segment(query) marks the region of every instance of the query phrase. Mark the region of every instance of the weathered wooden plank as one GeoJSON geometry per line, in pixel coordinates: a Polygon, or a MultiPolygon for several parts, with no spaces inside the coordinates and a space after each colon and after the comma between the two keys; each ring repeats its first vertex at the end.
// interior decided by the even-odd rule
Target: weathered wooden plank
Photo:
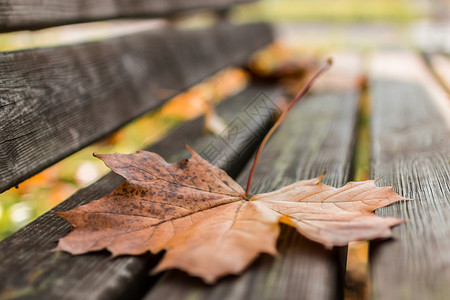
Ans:
{"type": "Polygon", "coordinates": [[[408,221],[394,229],[394,240],[371,244],[370,255],[373,299],[450,299],[450,239],[450,139],[449,130],[443,117],[450,117],[444,106],[437,107],[436,99],[432,99],[436,94],[426,80],[419,56],[407,53],[379,53],[372,58],[370,71],[371,75],[370,88],[373,108],[372,119],[372,133],[371,178],[380,178],[379,185],[392,185],[395,190],[404,196],[413,200],[394,204],[376,211],[376,215],[398,217],[408,221]]]}
{"type": "MultiPolygon", "coordinates": [[[[19,297],[30,299],[120,299],[124,297],[131,299],[150,287],[151,281],[148,276],[150,269],[158,257],[147,255],[135,257],[121,257],[111,260],[107,251],[77,256],[51,251],[56,245],[56,241],[68,233],[70,226],[66,221],[52,214],[53,211],[64,211],[106,195],[116,188],[124,180],[120,176],[110,173],[96,183],[80,191],[18,232],[0,243],[0,299],[19,297]]],[[[185,141],[206,158],[215,159],[218,166],[236,174],[246,164],[241,162],[248,157],[272,122],[272,114],[276,108],[274,104],[261,97],[255,98],[261,91],[266,92],[267,98],[278,99],[281,93],[279,87],[268,86],[253,86],[229,100],[219,105],[218,112],[233,128],[237,118],[251,130],[240,131],[235,140],[227,140],[228,134],[218,137],[202,136],[203,124],[202,119],[197,119],[182,126],[165,139],[147,149],[159,153],[170,161],[188,157],[184,145],[185,141]],[[206,151],[209,145],[221,145],[224,138],[231,147],[224,148],[222,153],[206,151]],[[249,112],[262,107],[267,109],[256,118],[245,113],[238,113],[246,107],[249,112]]]]}
{"type": "Polygon", "coordinates": [[[215,10],[222,10],[239,3],[250,2],[255,0],[220,0],[216,1],[200,0],[147,0],[123,1],[101,0],[94,1],[84,0],[68,0],[64,1],[44,0],[40,1],[26,0],[0,0],[0,31],[48,27],[58,25],[117,18],[144,17],[161,17],[168,16],[192,10],[200,10],[204,9],[215,10]]]}
{"type": "MultiPolygon", "coordinates": [[[[359,94],[351,91],[323,91],[311,96],[293,110],[271,139],[262,154],[255,175],[252,194],[271,191],[296,181],[321,175],[326,169],[328,173],[323,182],[336,186],[341,186],[348,180],[351,164],[356,114],[359,94]]],[[[242,275],[225,277],[213,286],[204,285],[200,279],[192,278],[180,271],[170,271],[166,273],[145,298],[146,300],[167,299],[320,299],[339,299],[343,297],[343,269],[340,250],[328,251],[324,247],[301,236],[294,230],[283,226],[283,231],[278,244],[280,255],[274,258],[264,254],[254,262],[242,275]]],[[[250,164],[237,181],[242,185],[246,184],[250,164]]]]}
{"type": "Polygon", "coordinates": [[[271,41],[272,35],[269,25],[259,24],[234,25],[226,24],[203,30],[173,30],[169,29],[150,31],[103,41],[69,46],[0,53],[0,179],[0,192],[22,181],[70,154],[103,137],[138,116],[161,104],[167,97],[167,90],[177,93],[227,65],[234,64],[243,64],[253,51],[271,41]]]}

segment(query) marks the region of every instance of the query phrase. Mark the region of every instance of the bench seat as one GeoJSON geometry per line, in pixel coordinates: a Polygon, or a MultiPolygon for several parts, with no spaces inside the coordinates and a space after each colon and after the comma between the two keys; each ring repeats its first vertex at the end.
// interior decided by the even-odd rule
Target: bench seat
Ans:
{"type": "MultiPolygon", "coordinates": [[[[168,22],[178,15],[206,9],[218,16],[216,24],[200,29],[182,29],[172,26],[88,43],[5,52],[0,54],[0,191],[5,191],[65,157],[106,136],[145,113],[162,106],[167,99],[227,66],[245,64],[253,52],[271,42],[274,38],[271,26],[265,23],[232,24],[225,19],[225,11],[242,0],[200,1],[137,1],[126,11],[118,2],[73,0],[54,6],[48,1],[38,8],[32,0],[0,0],[0,31],[42,28],[49,26],[124,17],[167,17],[168,22]],[[60,10],[65,7],[66,15],[53,14],[52,9],[60,10]]],[[[371,299],[450,299],[450,238],[450,139],[450,103],[439,72],[430,73],[431,59],[425,65],[423,59],[432,56],[401,52],[379,52],[372,56],[350,55],[360,62],[353,66],[339,54],[335,60],[346,62],[329,73],[335,81],[325,78],[290,114],[271,139],[262,153],[255,175],[252,193],[268,192],[299,180],[318,176],[327,171],[324,183],[338,187],[355,178],[355,159],[361,127],[361,102],[370,99],[370,178],[380,178],[379,185],[391,185],[399,194],[412,199],[377,210],[377,215],[403,218],[408,222],[395,228],[392,240],[371,242],[369,255],[371,299]]],[[[112,259],[107,251],[102,251],[76,256],[53,251],[58,240],[70,231],[70,225],[52,212],[65,211],[107,195],[123,182],[123,178],[112,173],[83,189],[0,243],[0,299],[256,299],[343,299],[345,294],[347,247],[337,247],[330,251],[283,225],[278,244],[279,256],[260,255],[240,276],[227,276],[210,286],[177,270],[170,270],[151,277],[149,273],[163,255],[124,256],[112,259]]],[[[274,81],[253,82],[243,91],[220,104],[217,109],[220,116],[226,121],[228,130],[219,135],[203,135],[203,118],[185,123],[157,143],[146,148],[172,162],[189,156],[183,141],[207,160],[226,171],[241,184],[245,185],[254,151],[279,114],[284,104],[279,101],[286,91],[274,81]]]]}

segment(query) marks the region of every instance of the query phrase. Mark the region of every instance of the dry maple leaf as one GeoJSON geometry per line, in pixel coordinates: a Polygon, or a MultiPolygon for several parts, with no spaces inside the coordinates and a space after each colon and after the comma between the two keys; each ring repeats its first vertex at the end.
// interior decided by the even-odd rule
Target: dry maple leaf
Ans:
{"type": "MultiPolygon", "coordinates": [[[[319,178],[301,181],[272,192],[248,197],[252,175],[250,175],[246,192],[222,170],[210,164],[189,148],[193,157],[171,164],[157,154],[143,151],[131,155],[115,154],[97,155],[106,165],[127,180],[108,196],[68,211],[55,213],[71,223],[73,231],[59,241],[57,249],[74,254],[106,249],[114,256],[127,254],[136,255],[150,251],[154,254],[166,249],[165,255],[154,271],[160,271],[173,268],[181,269],[192,275],[201,277],[206,283],[213,283],[221,276],[240,273],[261,253],[275,254],[281,222],[295,227],[301,234],[328,247],[345,245],[351,241],[391,237],[391,227],[404,221],[392,218],[381,218],[371,213],[375,209],[403,199],[389,187],[376,187],[374,180],[347,183],[344,187],[338,189],[322,184],[319,178]]],[[[284,117],[285,111],[259,147],[251,173],[252,174],[263,145],[284,117]]],[[[299,95],[307,91],[308,85],[299,95]]]]}
{"type": "Polygon", "coordinates": [[[337,189],[319,182],[321,177],[298,182],[269,193],[256,195],[247,200],[243,189],[221,169],[213,166],[191,150],[193,157],[170,165],[157,154],[143,151],[129,155],[118,154],[98,155],[113,171],[125,177],[126,181],[110,195],[66,212],[56,213],[69,221],[73,228],[72,232],[60,240],[57,249],[75,254],[104,249],[109,250],[113,256],[128,254],[157,253],[165,249],[166,253],[157,267],[157,271],[173,268],[179,268],[210,283],[223,275],[239,273],[262,252],[275,254],[280,222],[293,226],[303,235],[328,247],[345,245],[351,241],[390,237],[391,233],[390,227],[403,221],[391,218],[381,218],[371,213],[375,209],[403,199],[389,187],[376,187],[373,180],[347,183],[344,187],[337,189]]]}

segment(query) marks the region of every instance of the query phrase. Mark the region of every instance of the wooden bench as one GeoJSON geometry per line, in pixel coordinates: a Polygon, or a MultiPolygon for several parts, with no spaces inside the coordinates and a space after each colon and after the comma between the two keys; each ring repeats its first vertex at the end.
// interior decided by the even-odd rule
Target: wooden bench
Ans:
{"type": "MultiPolygon", "coordinates": [[[[320,175],[327,170],[324,183],[339,186],[352,179],[362,94],[369,94],[372,104],[371,178],[382,177],[381,184],[391,185],[402,195],[414,199],[377,210],[377,214],[408,219],[408,223],[395,228],[394,240],[371,243],[370,261],[372,288],[371,294],[374,299],[450,299],[449,237],[450,233],[449,207],[450,147],[448,128],[448,102],[439,86],[418,57],[410,53],[381,53],[370,58],[368,73],[363,74],[360,61],[351,66],[354,76],[338,66],[342,57],[335,57],[338,65],[328,76],[346,77],[354,82],[343,90],[326,81],[293,110],[263,151],[255,176],[252,193],[267,192],[298,180],[320,175]],[[368,75],[367,90],[354,83],[362,75],[368,75]],[[399,73],[406,66],[416,65],[414,71],[399,73]]],[[[160,90],[181,91],[226,66],[244,64],[251,53],[269,43],[274,37],[267,23],[234,25],[222,21],[210,28],[195,30],[180,30],[172,27],[146,31],[90,43],[0,53],[0,190],[4,191],[76,151],[104,137],[144,113],[162,105],[169,96],[161,96],[160,90]]],[[[341,299],[344,295],[346,247],[328,250],[283,226],[278,248],[280,256],[261,255],[241,276],[227,276],[214,285],[205,285],[202,281],[175,270],[149,277],[149,270],[160,260],[160,255],[127,256],[111,259],[106,251],[77,256],[52,251],[58,239],[69,233],[70,225],[52,213],[73,208],[108,194],[124,180],[120,176],[110,173],[95,183],[81,190],[59,205],[0,243],[0,299],[341,299]]],[[[202,135],[203,119],[187,122],[156,144],[145,148],[173,161],[187,157],[184,141],[207,159],[225,170],[241,184],[245,184],[249,170],[248,162],[256,146],[267,131],[279,109],[276,101],[284,91],[276,84],[267,82],[262,85],[254,82],[244,91],[219,105],[218,112],[232,130],[222,136],[202,135]]],[[[4,0],[0,12],[0,30],[4,31],[133,16],[158,17],[205,9],[222,12],[239,1],[223,0],[214,5],[209,1],[133,1],[133,5],[121,6],[118,2],[73,0],[51,6],[36,6],[33,1],[22,0],[19,4],[4,0]]]]}

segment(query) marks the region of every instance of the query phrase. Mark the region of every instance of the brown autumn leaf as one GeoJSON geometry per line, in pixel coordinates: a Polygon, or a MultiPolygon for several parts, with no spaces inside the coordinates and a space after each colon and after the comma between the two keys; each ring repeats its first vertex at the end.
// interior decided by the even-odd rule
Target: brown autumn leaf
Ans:
{"type": "Polygon", "coordinates": [[[131,155],[115,154],[98,156],[115,172],[126,178],[125,182],[108,196],[68,211],[56,213],[69,221],[73,229],[71,233],[60,240],[57,249],[74,254],[106,249],[114,256],[130,254],[137,255],[150,251],[154,254],[166,249],[165,255],[154,271],[160,271],[173,268],[181,269],[192,275],[201,277],[206,283],[213,283],[221,276],[240,273],[261,253],[275,254],[280,228],[279,223],[284,223],[294,227],[305,236],[328,247],[345,245],[351,241],[391,237],[390,227],[403,222],[393,218],[381,218],[371,213],[375,209],[403,199],[389,187],[376,187],[373,180],[348,183],[339,189],[320,183],[321,177],[298,182],[269,193],[255,195],[250,199],[246,199],[244,190],[222,170],[213,166],[191,150],[192,157],[170,165],[157,154],[143,151],[131,155]]]}

